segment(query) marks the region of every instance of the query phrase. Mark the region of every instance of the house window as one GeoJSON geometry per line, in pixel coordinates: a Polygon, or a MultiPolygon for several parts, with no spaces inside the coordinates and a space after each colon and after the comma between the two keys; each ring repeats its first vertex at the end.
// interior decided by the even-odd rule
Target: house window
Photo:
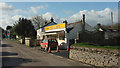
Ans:
{"type": "Polygon", "coordinates": [[[65,36],[60,36],[59,40],[65,40],[65,36]]]}
{"type": "Polygon", "coordinates": [[[65,40],[65,34],[66,33],[63,32],[59,33],[59,40],[65,40]]]}

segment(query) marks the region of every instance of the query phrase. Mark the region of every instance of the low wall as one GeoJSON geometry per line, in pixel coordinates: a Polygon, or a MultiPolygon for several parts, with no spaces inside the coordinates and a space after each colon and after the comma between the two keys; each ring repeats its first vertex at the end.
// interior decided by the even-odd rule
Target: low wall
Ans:
{"type": "Polygon", "coordinates": [[[30,42],[31,38],[27,37],[25,37],[25,45],[30,46],[30,42]]]}
{"type": "Polygon", "coordinates": [[[21,39],[19,40],[21,44],[25,44],[25,39],[21,39]]]}
{"type": "Polygon", "coordinates": [[[83,62],[84,63],[90,64],[96,66],[118,66],[118,62],[119,64],[118,60],[120,57],[120,53],[116,50],[112,51],[114,50],[111,51],[111,50],[98,49],[94,48],[78,47],[72,46],[70,50],[69,58],[74,60],[83,62]]]}
{"type": "Polygon", "coordinates": [[[30,46],[35,46],[39,45],[41,40],[32,39],[27,37],[26,39],[25,37],[25,45],[30,46]]]}

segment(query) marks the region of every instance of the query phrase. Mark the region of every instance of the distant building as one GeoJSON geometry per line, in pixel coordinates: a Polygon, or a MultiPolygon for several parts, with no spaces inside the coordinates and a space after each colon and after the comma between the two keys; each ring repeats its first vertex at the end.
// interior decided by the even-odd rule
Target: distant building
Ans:
{"type": "Polygon", "coordinates": [[[105,39],[112,39],[112,38],[120,36],[119,32],[120,34],[119,29],[112,28],[112,26],[102,26],[99,24],[100,27],[98,28],[99,30],[98,31],[104,32],[104,35],[105,39]]]}
{"type": "MultiPolygon", "coordinates": [[[[70,31],[69,35],[71,40],[72,39],[77,39],[77,35],[78,37],[77,33],[82,31],[82,21],[78,21],[73,23],[68,23],[67,27],[68,25],[68,28],[72,27],[74,28],[70,31]]],[[[94,31],[95,29],[91,26],[89,24],[85,23],[85,31],[94,31]]]]}

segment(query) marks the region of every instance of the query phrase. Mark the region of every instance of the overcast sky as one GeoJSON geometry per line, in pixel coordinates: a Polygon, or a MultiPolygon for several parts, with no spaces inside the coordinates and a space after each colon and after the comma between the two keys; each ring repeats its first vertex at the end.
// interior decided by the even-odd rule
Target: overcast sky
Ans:
{"type": "Polygon", "coordinates": [[[67,20],[69,24],[70,23],[81,20],[82,19],[82,15],[85,14],[86,16],[86,22],[91,25],[94,26],[98,23],[100,23],[106,25],[111,24],[111,19],[110,15],[112,10],[113,14],[113,19],[114,23],[117,23],[118,19],[118,2],[0,2],[0,13],[2,12],[2,14],[0,14],[0,22],[0,26],[5,29],[7,25],[14,25],[12,24],[20,18],[18,17],[22,17],[29,18],[29,19],[34,16],[39,15],[44,15],[42,16],[48,20],[52,17],[55,19],[55,22],[60,23],[61,23],[65,20],[67,20]]]}

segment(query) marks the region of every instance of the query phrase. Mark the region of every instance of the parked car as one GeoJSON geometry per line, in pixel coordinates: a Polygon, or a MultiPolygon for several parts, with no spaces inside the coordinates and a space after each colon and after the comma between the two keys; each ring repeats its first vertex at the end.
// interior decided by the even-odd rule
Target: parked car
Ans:
{"type": "Polygon", "coordinates": [[[58,43],[56,39],[44,39],[40,44],[40,48],[42,49],[43,48],[47,51],[50,45],[51,48],[57,48],[58,43]]]}

